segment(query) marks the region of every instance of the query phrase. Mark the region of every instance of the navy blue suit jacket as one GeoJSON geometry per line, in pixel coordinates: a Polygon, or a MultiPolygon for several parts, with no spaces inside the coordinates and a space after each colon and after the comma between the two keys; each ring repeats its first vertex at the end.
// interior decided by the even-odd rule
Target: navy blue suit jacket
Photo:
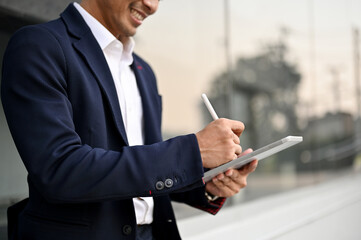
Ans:
{"type": "Polygon", "coordinates": [[[170,202],[171,198],[216,213],[222,203],[209,204],[204,197],[203,168],[196,138],[194,134],[174,138],[167,141],[162,141],[161,132],[161,117],[162,107],[161,98],[158,93],[155,77],[149,65],[136,55],[132,66],[142,98],[144,117],[145,145],[129,147],[116,92],[111,74],[101,49],[87,25],[72,4],[61,15],[59,19],[44,24],[26,27],[17,32],[10,41],[4,57],[2,87],[2,99],[10,130],[21,157],[28,172],[29,199],[9,209],[8,213],[10,234],[12,239],[49,239],[53,240],[96,239],[134,239],[136,223],[132,198],[142,196],[153,196],[155,203],[153,228],[156,239],[180,239],[170,202]],[[157,190],[156,183],[168,179],[174,181],[172,186],[157,190]]]}

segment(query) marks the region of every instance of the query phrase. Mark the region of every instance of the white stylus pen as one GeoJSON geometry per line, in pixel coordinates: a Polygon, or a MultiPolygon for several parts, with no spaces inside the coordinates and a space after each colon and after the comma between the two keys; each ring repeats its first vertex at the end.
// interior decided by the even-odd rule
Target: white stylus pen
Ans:
{"type": "Polygon", "coordinates": [[[205,93],[204,92],[201,96],[205,104],[213,119],[213,120],[217,120],[218,118],[218,117],[215,111],[210,102],[205,93]]]}

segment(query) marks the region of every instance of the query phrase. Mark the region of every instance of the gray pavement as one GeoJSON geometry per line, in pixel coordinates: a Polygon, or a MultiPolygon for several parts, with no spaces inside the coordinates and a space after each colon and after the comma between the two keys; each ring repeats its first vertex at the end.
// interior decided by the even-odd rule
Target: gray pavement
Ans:
{"type": "Polygon", "coordinates": [[[329,180],[306,187],[302,187],[294,190],[288,191],[229,207],[221,211],[215,216],[211,216],[207,214],[202,214],[189,218],[184,218],[179,221],[179,228],[183,239],[188,240],[236,239],[279,239],[286,240],[311,239],[326,240],[347,239],[351,240],[361,239],[361,228],[358,226],[361,221],[361,172],[352,171],[329,180]]]}

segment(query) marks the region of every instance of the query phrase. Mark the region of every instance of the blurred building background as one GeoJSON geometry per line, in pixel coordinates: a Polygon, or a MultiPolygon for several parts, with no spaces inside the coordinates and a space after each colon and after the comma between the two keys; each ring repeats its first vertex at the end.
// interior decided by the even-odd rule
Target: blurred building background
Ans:
{"type": "MultiPolygon", "coordinates": [[[[358,12],[361,8],[361,2],[357,0],[312,0],[302,1],[280,0],[259,0],[249,1],[227,0],[161,0],[157,14],[146,20],[136,35],[136,52],[145,58],[152,66],[157,76],[160,92],[163,96],[163,133],[165,138],[198,131],[212,119],[199,98],[203,92],[207,93],[219,116],[242,120],[247,128],[241,138],[242,147],[255,149],[288,135],[302,135],[305,142],[259,163],[258,170],[248,179],[248,187],[227,202],[227,207],[235,207],[243,203],[307,186],[313,186],[359,171],[361,166],[360,73],[361,18],[358,12]]],[[[1,105],[0,117],[0,239],[6,239],[6,207],[27,196],[26,171],[12,141],[1,105]]],[[[20,27],[57,18],[59,14],[71,1],[67,0],[0,0],[0,52],[1,58],[10,37],[20,27]]],[[[177,217],[181,219],[192,218],[200,212],[175,203],[177,217]]]]}

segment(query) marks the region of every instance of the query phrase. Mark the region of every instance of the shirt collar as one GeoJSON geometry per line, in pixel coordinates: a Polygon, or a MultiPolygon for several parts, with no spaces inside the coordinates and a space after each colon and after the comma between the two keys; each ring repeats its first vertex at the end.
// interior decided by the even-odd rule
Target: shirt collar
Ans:
{"type": "Polygon", "coordinates": [[[132,54],[134,49],[135,43],[133,38],[130,38],[125,46],[106,28],[95,18],[89,13],[78,3],[74,2],[73,4],[82,16],[84,20],[87,24],[92,32],[95,38],[103,51],[110,51],[116,54],[121,57],[121,61],[124,61],[125,64],[129,65],[133,62],[133,58],[132,54]]]}

